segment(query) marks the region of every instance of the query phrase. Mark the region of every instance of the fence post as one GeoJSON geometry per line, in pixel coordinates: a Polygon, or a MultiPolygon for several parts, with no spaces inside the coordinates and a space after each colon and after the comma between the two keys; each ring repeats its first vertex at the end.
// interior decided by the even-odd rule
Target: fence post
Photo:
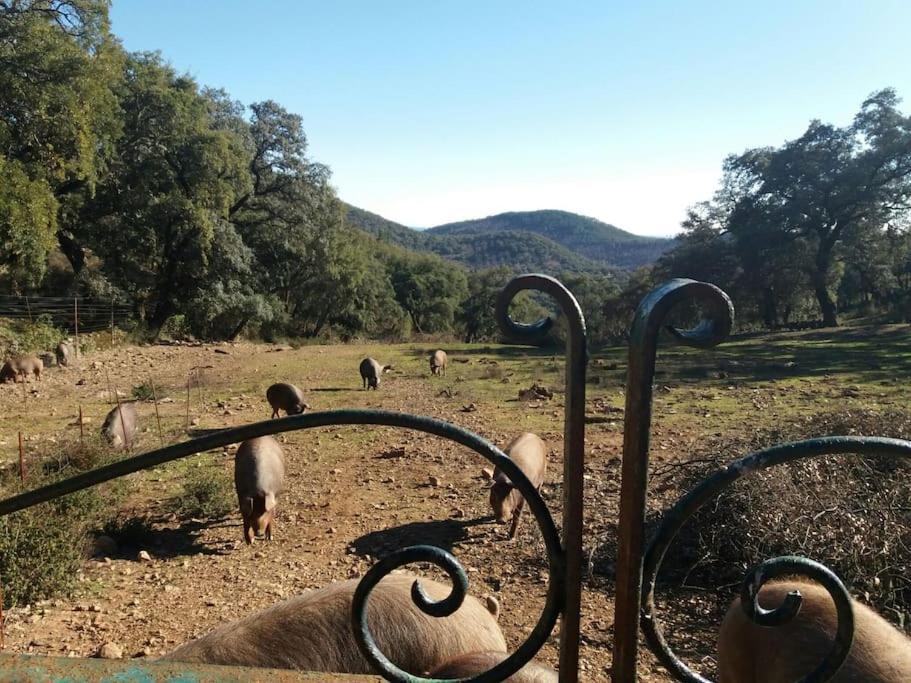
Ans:
{"type": "Polygon", "coordinates": [[[114,320],[114,300],[112,297],[111,302],[110,328],[111,336],[111,346],[113,349],[115,343],[114,320]]]}
{"type": "Polygon", "coordinates": [[[190,411],[190,395],[191,379],[192,373],[189,373],[187,377],[186,394],[186,431],[189,431],[190,421],[189,415],[190,411]]]}
{"type": "Polygon", "coordinates": [[[83,408],[81,404],[79,406],[79,412],[78,421],[80,433],[80,441],[84,440],[84,427],[83,412],[83,408]]]}
{"type": "Polygon", "coordinates": [[[149,379],[150,387],[152,392],[155,410],[157,424],[160,441],[163,447],[164,443],[163,436],[161,426],[159,410],[157,396],[157,394],[152,376],[150,374],[149,379]]]}
{"type": "Polygon", "coordinates": [[[27,295],[25,297],[25,301],[27,309],[30,324],[33,324],[33,319],[30,307],[29,299],[27,295]]]}
{"type": "Polygon", "coordinates": [[[75,339],[75,357],[78,359],[80,356],[79,331],[78,310],[78,296],[74,296],[74,317],[75,339]]]}
{"type": "Polygon", "coordinates": [[[18,436],[19,466],[20,478],[21,483],[24,483],[25,479],[24,449],[22,432],[18,431],[18,436]]]}

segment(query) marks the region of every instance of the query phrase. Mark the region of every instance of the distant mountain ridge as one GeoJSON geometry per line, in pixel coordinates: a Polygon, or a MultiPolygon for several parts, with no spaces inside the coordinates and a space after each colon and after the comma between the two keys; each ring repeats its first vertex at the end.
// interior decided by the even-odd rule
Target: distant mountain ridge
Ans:
{"type": "Polygon", "coordinates": [[[619,269],[630,269],[651,263],[675,244],[673,239],[638,236],[595,219],[564,211],[549,210],[504,213],[484,218],[447,224],[421,231],[410,228],[359,208],[347,205],[347,221],[381,240],[412,250],[431,252],[474,268],[508,265],[522,270],[561,271],[604,273],[619,269]]]}

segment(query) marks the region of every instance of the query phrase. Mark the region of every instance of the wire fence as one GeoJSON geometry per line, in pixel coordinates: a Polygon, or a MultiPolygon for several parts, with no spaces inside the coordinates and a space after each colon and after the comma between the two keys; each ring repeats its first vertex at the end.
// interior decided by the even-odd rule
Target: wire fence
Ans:
{"type": "Polygon", "coordinates": [[[48,320],[54,325],[70,332],[90,333],[120,327],[134,318],[133,306],[122,301],[83,297],[61,297],[0,295],[0,318],[29,321],[48,320]]]}

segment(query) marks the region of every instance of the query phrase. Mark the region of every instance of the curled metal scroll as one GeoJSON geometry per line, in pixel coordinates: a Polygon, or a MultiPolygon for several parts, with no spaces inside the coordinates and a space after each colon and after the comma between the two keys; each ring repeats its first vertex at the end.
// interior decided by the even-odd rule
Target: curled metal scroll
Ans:
{"type": "MultiPolygon", "coordinates": [[[[833,436],[779,445],[753,453],[721,469],[703,481],[667,511],[648,548],[644,563],[644,573],[646,592],[642,601],[642,625],[649,647],[661,661],[679,680],[697,683],[711,683],[708,679],[691,670],[672,651],[666,641],[656,614],[654,591],[658,572],[669,546],[683,525],[704,505],[737,480],[753,472],[790,462],[829,455],[852,454],[866,456],[911,458],[911,442],[897,439],[870,437],[833,436]]],[[[769,579],[786,574],[804,576],[822,585],[835,601],[838,619],[837,633],[831,650],[821,664],[799,683],[822,683],[833,676],[846,658],[853,638],[853,613],[848,593],[834,574],[821,564],[803,558],[785,557],[763,562],[751,571],[744,582],[742,601],[747,616],[760,624],[772,626],[787,622],[796,614],[798,602],[792,599],[777,609],[768,612],[758,607],[757,597],[759,589],[769,579]]]]}
{"type": "MultiPolygon", "coordinates": [[[[539,527],[547,550],[549,567],[548,589],[542,614],[528,637],[509,658],[490,671],[468,680],[484,683],[503,679],[519,670],[541,649],[554,627],[563,605],[564,557],[557,529],[543,499],[520,468],[497,447],[474,433],[444,421],[397,412],[373,410],[340,410],[296,415],[217,431],[201,437],[134,456],[0,501],[1,516],[141,470],[252,438],[291,431],[338,425],[364,424],[413,429],[454,441],[474,451],[505,472],[525,499],[539,527]]],[[[415,604],[429,614],[443,614],[458,608],[464,598],[463,571],[454,557],[439,548],[417,546],[394,553],[369,571],[364,580],[365,585],[358,588],[365,603],[371,587],[394,568],[415,561],[429,561],[441,567],[454,577],[457,591],[440,606],[434,607],[421,590],[412,591],[415,604]]],[[[376,650],[368,631],[359,632],[355,631],[364,652],[388,680],[409,682],[431,680],[412,676],[398,669],[387,660],[375,657],[376,650]]],[[[355,623],[367,624],[355,613],[355,623]]]]}
{"type": "Polygon", "coordinates": [[[561,609],[562,613],[560,637],[560,670],[561,682],[574,683],[578,680],[583,541],[585,398],[586,369],[588,360],[585,321],[581,308],[572,293],[555,278],[539,274],[526,274],[515,277],[502,290],[496,302],[496,316],[501,330],[506,337],[519,342],[536,343],[548,332],[554,323],[549,317],[530,324],[516,323],[509,315],[509,306],[517,294],[525,290],[541,291],[555,299],[567,321],[564,424],[563,529],[563,556],[565,567],[561,609]]]}
{"type": "Polygon", "coordinates": [[[698,303],[706,316],[690,330],[667,328],[682,344],[703,348],[714,347],[729,335],[733,323],[734,311],[729,297],[719,288],[710,284],[687,279],[673,279],[653,290],[638,306],[631,325],[628,362],[620,509],[618,527],[619,550],[617,563],[613,659],[613,680],[627,682],[636,681],[636,671],[644,541],[645,504],[647,495],[648,459],[652,401],[652,389],[658,338],[665,320],[672,309],[680,303],[698,303]]]}

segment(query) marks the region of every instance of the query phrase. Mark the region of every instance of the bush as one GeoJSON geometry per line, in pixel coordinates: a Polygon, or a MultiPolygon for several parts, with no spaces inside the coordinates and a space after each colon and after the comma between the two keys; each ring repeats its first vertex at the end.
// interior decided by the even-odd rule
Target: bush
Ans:
{"type": "Polygon", "coordinates": [[[5,356],[10,354],[33,353],[53,350],[59,342],[63,340],[66,335],[64,331],[54,326],[51,317],[44,315],[35,317],[34,322],[10,320],[5,320],[0,326],[0,355],[5,356]]]}
{"type": "MultiPolygon", "coordinates": [[[[867,601],[899,624],[911,623],[907,618],[911,610],[911,510],[906,504],[911,495],[911,464],[903,460],[854,456],[831,456],[801,461],[748,475],[707,504],[684,526],[668,553],[660,575],[663,580],[712,589],[722,586],[739,587],[747,568],[757,562],[780,555],[795,554],[818,560],[837,573],[855,595],[867,601]]],[[[877,435],[907,438],[911,435],[911,413],[900,411],[887,412],[851,411],[816,416],[805,422],[739,440],[710,443],[693,455],[692,463],[673,463],[657,470],[652,490],[689,490],[706,476],[728,461],[777,443],[825,435],[877,435]]],[[[651,513],[653,527],[659,515],[651,513]]]]}
{"type": "Polygon", "coordinates": [[[229,482],[224,478],[220,472],[212,468],[200,468],[192,471],[183,486],[183,492],[175,502],[176,511],[183,516],[188,517],[218,518],[227,515],[234,507],[233,490],[229,482]]]}
{"type": "Polygon", "coordinates": [[[28,604],[57,595],[71,593],[76,583],[76,576],[87,554],[88,531],[95,526],[105,506],[104,501],[96,489],[89,489],[25,510],[0,518],[0,573],[2,577],[4,607],[28,604]]]}

